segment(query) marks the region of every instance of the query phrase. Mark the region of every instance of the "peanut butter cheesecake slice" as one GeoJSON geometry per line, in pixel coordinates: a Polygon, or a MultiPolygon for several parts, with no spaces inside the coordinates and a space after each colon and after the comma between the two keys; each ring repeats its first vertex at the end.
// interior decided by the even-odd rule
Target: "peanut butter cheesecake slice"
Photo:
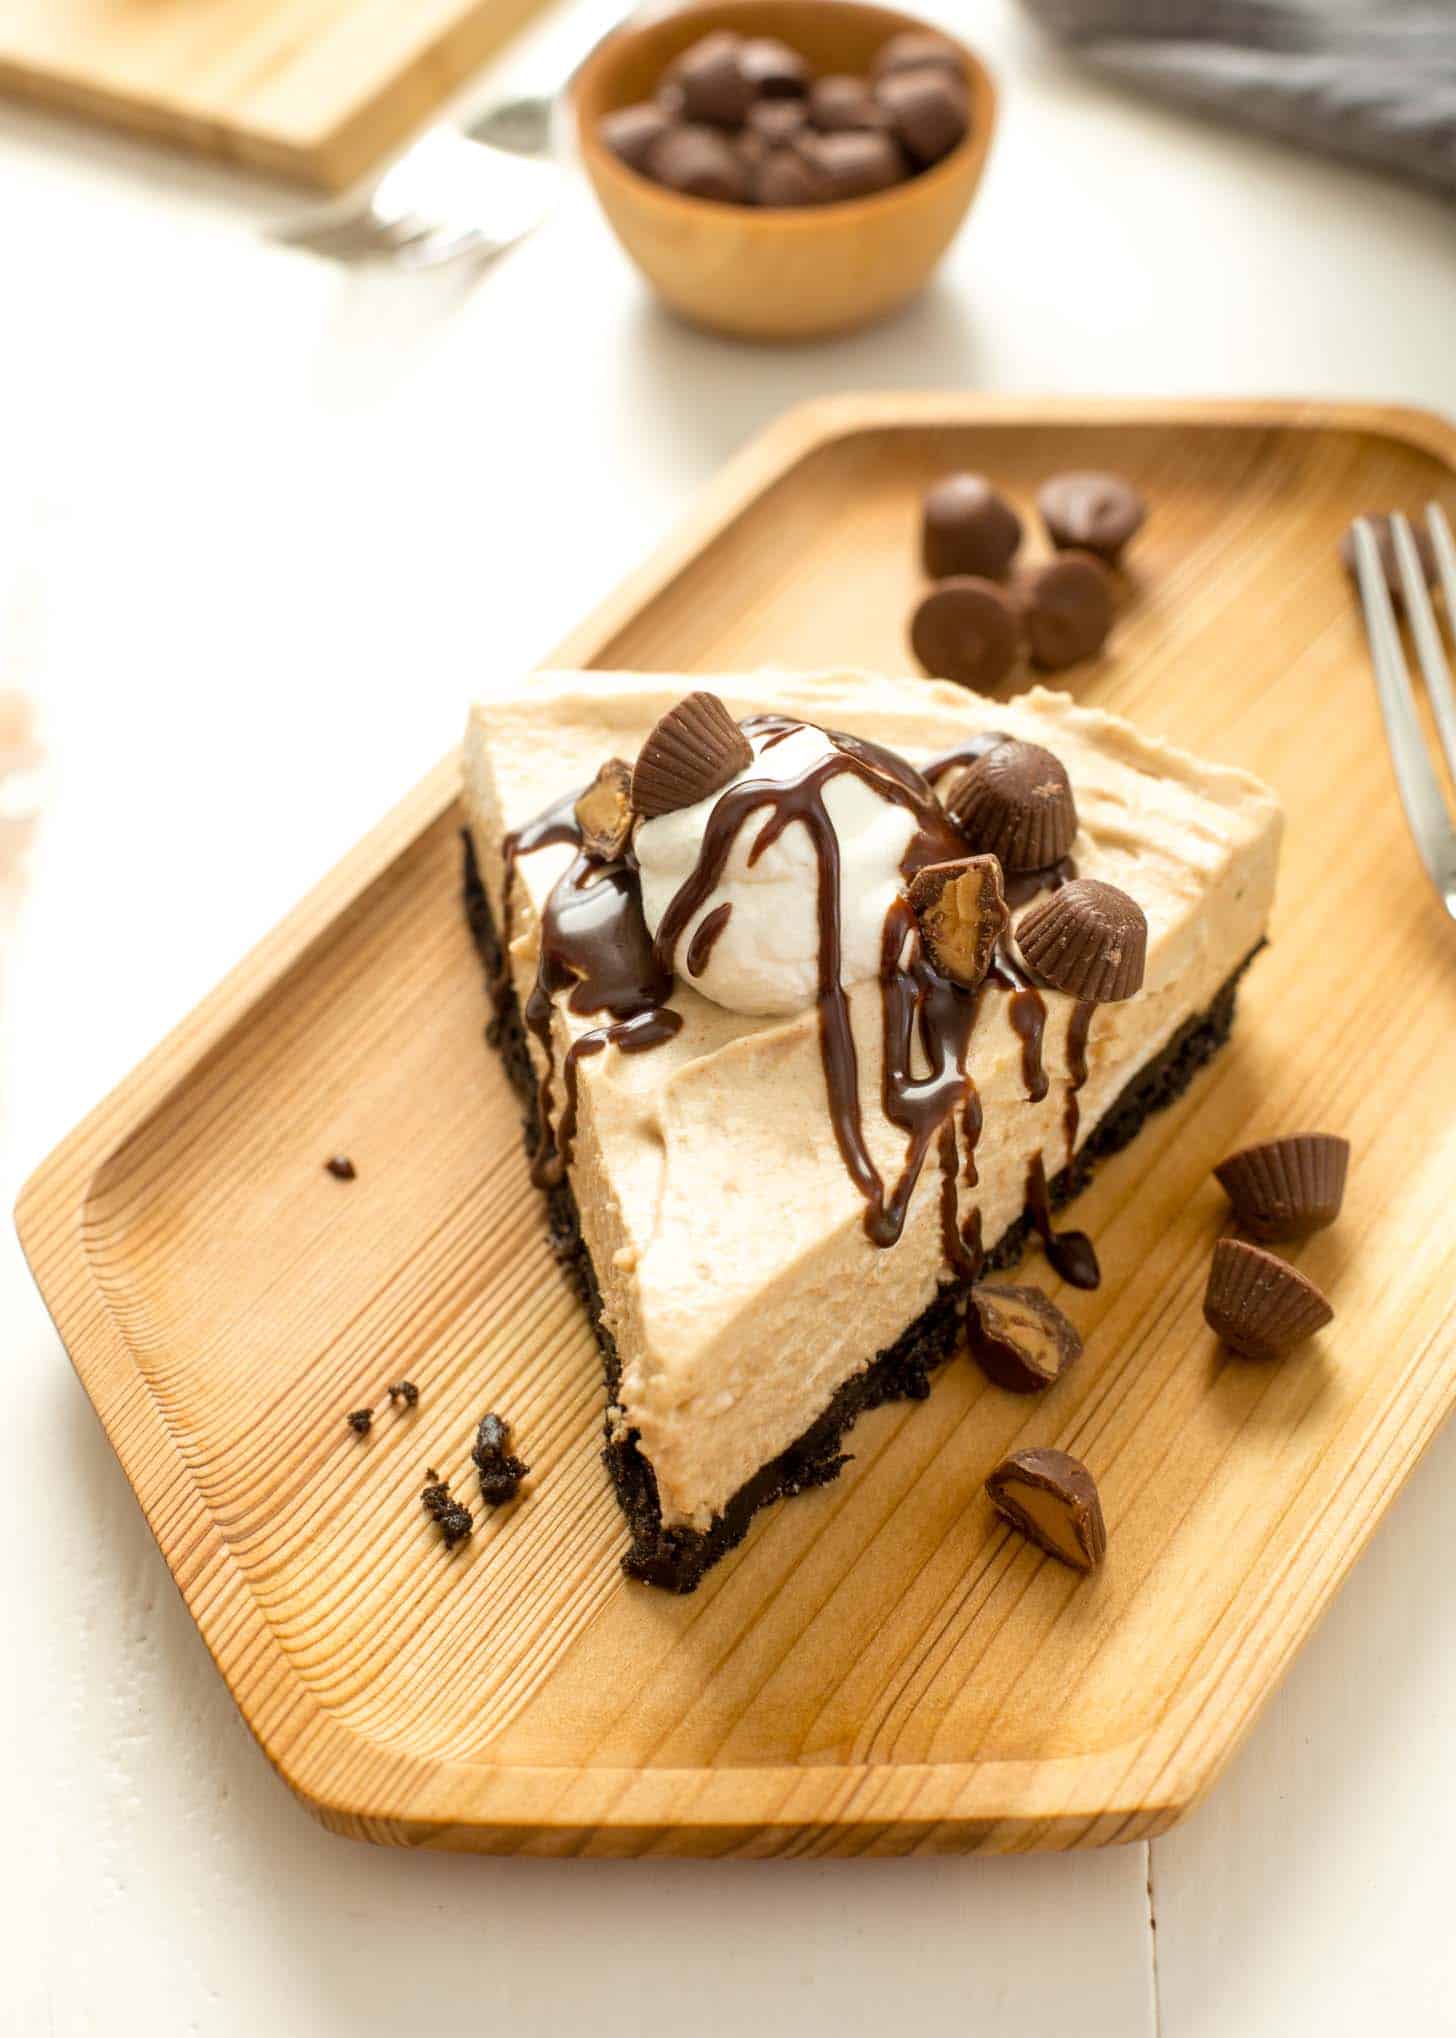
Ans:
{"type": "Polygon", "coordinates": [[[847,673],[690,678],[597,673],[537,675],[472,710],[465,744],[466,900],[494,999],[493,1037],[524,1100],[531,1168],[604,1350],[608,1395],[606,1460],[631,1530],[630,1575],[688,1592],[767,1502],[835,1476],[844,1432],[867,1406],[924,1393],[958,1340],[970,1284],[1015,1260],[1035,1229],[1064,1278],[1089,1286],[1099,1278],[1091,1241],[1053,1228],[1050,1211],[1083,1184],[1092,1160],[1125,1144],[1228,1035],[1238,976],[1265,937],[1282,823],[1275,797],[1256,779],[1141,737],[1129,724],[1043,689],[996,703],[951,685],[847,673]]]}

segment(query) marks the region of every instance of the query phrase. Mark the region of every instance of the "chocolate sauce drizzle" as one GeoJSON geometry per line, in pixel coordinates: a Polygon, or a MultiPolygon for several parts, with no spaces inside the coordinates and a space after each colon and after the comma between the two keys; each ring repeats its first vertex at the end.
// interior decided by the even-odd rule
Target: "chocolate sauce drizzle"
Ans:
{"type": "Polygon", "coordinates": [[[1066,1157],[1069,1162],[1073,1156],[1080,1120],[1079,1093],[1086,1081],[1088,1073],[1087,1044],[1091,1023],[1097,1009],[1094,1001],[1078,1000],[1069,1021],[1067,1040],[1068,1086],[1064,1113],[1064,1128],[1066,1157]]]}
{"type": "Polygon", "coordinates": [[[579,848],[581,837],[574,810],[580,791],[573,791],[548,807],[532,821],[509,833],[503,839],[502,911],[499,960],[488,986],[495,1022],[499,1021],[510,984],[510,945],[512,937],[515,871],[520,856],[552,845],[569,843],[579,848]]]}
{"type": "Polygon", "coordinates": [[[1027,1204],[1030,1215],[1051,1266],[1064,1280],[1081,1289],[1094,1289],[1100,1284],[1100,1270],[1094,1246],[1086,1234],[1075,1229],[1057,1233],[1052,1227],[1048,1186],[1042,1157],[1039,1151],[1033,1158],[1027,1176],[1027,1204]]]}
{"type": "Polygon", "coordinates": [[[681,1015],[666,1007],[673,976],[658,969],[643,914],[637,873],[624,862],[604,864],[585,853],[573,809],[580,793],[571,793],[505,839],[501,966],[490,989],[498,1013],[508,985],[513,878],[519,857],[553,844],[572,843],[577,853],[552,890],[543,909],[536,978],[525,1008],[525,1023],[543,1049],[546,1067],[537,1092],[538,1141],[531,1176],[538,1188],[559,1183],[570,1159],[577,1119],[579,1062],[611,1045],[626,1053],[643,1052],[673,1037],[682,1025],[681,1015]],[[551,1123],[555,1057],[551,1023],[553,1001],[564,993],[570,1010],[582,1015],[605,1013],[606,1023],[581,1035],[568,1050],[562,1075],[565,1098],[559,1128],[551,1123]]]}
{"type": "MultiPolygon", "coordinates": [[[[851,774],[912,814],[917,826],[902,860],[902,875],[964,853],[960,839],[922,777],[894,753],[847,735],[828,731],[834,748],[787,779],[749,777],[724,791],[710,813],[695,869],[670,901],[653,942],[656,967],[670,973],[678,941],[718,885],[741,828],[762,812],[748,855],[750,867],[792,824],[805,828],[816,860],[817,994],[820,1042],[832,1127],[847,1170],[864,1198],[866,1231],[875,1244],[888,1247],[898,1240],[931,1137],[966,1094],[964,1059],[975,1015],[975,999],[940,977],[921,956],[912,912],[899,900],[887,917],[881,952],[881,985],[884,1019],[883,1108],[888,1119],[908,1135],[907,1154],[896,1183],[888,1190],[867,1148],[860,1104],[858,1060],[842,973],[839,841],[825,802],[825,789],[838,777],[851,774]],[[911,1074],[912,1043],[918,1037],[931,1072],[922,1079],[911,1074]],[[900,961],[908,941],[912,954],[907,964],[900,961]]],[[[747,734],[768,737],[767,749],[790,733],[783,717],[758,717],[743,725],[747,734]]]]}
{"type": "Polygon", "coordinates": [[[695,979],[699,978],[708,964],[714,946],[727,925],[732,913],[732,901],[725,901],[704,916],[694,933],[690,942],[686,958],[686,973],[695,979]]]}
{"type": "MultiPolygon", "coordinates": [[[[750,777],[724,791],[710,813],[695,868],[671,900],[653,940],[643,918],[639,879],[630,861],[602,865],[582,849],[573,792],[506,839],[502,964],[492,991],[498,1011],[508,986],[512,883],[518,858],[552,843],[572,843],[577,851],[542,910],[540,961],[524,1017],[546,1057],[538,1098],[539,1143],[532,1173],[539,1187],[559,1182],[570,1160],[577,1124],[580,1062],[612,1045],[625,1054],[648,1051],[676,1035],[683,1019],[668,1006],[678,942],[719,883],[741,828],[762,813],[747,857],[750,866],[794,823],[804,827],[816,854],[818,1033],[831,1121],[845,1167],[864,1198],[866,1234],[881,1248],[898,1242],[931,1142],[938,1139],[942,1240],[946,1262],[963,1278],[976,1279],[982,1263],[980,1208],[959,1219],[958,1178],[974,1189],[983,1108],[965,1062],[987,984],[1007,991],[1009,1021],[1021,1040],[1022,1082],[1031,1103],[1045,1098],[1049,1085],[1042,1058],[1046,1004],[1003,940],[984,984],[970,992],[942,977],[925,954],[910,905],[899,898],[885,919],[880,972],[883,1032],[881,1103],[885,1118],[907,1136],[903,1163],[888,1190],[867,1148],[860,1103],[858,1057],[843,983],[839,840],[824,800],[830,782],[849,773],[913,815],[916,827],[901,864],[902,875],[966,854],[965,845],[931,788],[953,769],[972,764],[1006,737],[987,732],[917,771],[894,751],[830,730],[833,749],[788,780],[750,777]],[[606,1014],[604,1023],[579,1036],[565,1055],[561,1120],[552,1128],[552,1003],[561,994],[577,1014],[606,1014]]],[[[1083,1234],[1051,1231],[1044,1169],[1038,1155],[1027,1184],[1030,1213],[1055,1268],[1076,1285],[1096,1285],[1096,1257],[1083,1234]]],[[[689,940],[686,974],[700,976],[732,912],[725,901],[704,916],[689,940]]],[[[1017,874],[1005,886],[1012,907],[1076,874],[1069,859],[1047,871],[1017,874]]],[[[1084,1048],[1092,1007],[1077,1007],[1069,1037],[1069,1115],[1086,1072],[1084,1048]]],[[[741,725],[765,752],[804,726],[792,718],[762,714],[741,725]]]]}

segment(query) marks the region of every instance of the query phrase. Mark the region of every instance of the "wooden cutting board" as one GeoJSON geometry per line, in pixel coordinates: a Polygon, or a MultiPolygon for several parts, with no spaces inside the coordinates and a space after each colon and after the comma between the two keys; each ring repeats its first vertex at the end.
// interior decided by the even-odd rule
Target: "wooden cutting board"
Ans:
{"type": "Polygon", "coordinates": [[[0,89],[327,189],[341,190],[410,134],[540,6],[541,0],[5,0],[0,6],[0,89]]]}
{"type": "Polygon", "coordinates": [[[1275,783],[1290,817],[1270,946],[1248,976],[1231,1046],[1097,1178],[1075,1213],[1098,1242],[1104,1286],[1061,1298],[1087,1338],[1082,1363],[1044,1399],[1004,1395],[967,1362],[945,1367],[927,1404],[889,1406],[860,1421],[840,1480],[768,1512],[692,1598],[676,1599],[623,1579],[624,1529],[599,1461],[603,1395],[595,1341],[551,1251],[522,1153],[516,1102],[482,1035],[487,1003],[460,909],[456,761],[447,759],[40,1168],[20,1201],[20,1235],[48,1304],[207,1643],[264,1751],[307,1806],[335,1830],[392,1843],[539,1853],[845,1854],[1098,1845],[1160,1833],[1208,1790],[1456,1398],[1454,938],[1412,850],[1394,794],[1358,618],[1334,545],[1353,513],[1440,500],[1456,515],[1456,429],[1418,413],[1294,405],[1077,405],[875,395],[798,411],[740,459],[664,551],[564,643],[553,663],[704,671],[844,662],[903,668],[919,491],[952,465],[991,472],[1029,515],[1036,482],[1061,466],[1117,466],[1144,487],[1154,511],[1134,557],[1138,596],[1104,659],[1069,676],[1079,696],[1275,783]],[[1201,1319],[1202,1284],[1225,1209],[1209,1168],[1246,1139],[1311,1125],[1347,1132],[1355,1154],[1343,1218],[1296,1253],[1338,1308],[1332,1328],[1279,1366],[1222,1355],[1201,1319]],[[1085,1582],[997,1527],[979,1484],[1007,1448],[1059,1443],[1094,1466],[1111,1530],[1107,1566],[1085,1582]],[[486,1405],[508,1411],[535,1472],[525,1495],[448,1558],[418,1506],[427,1464],[471,1494],[471,1430],[486,1405]],[[421,1386],[417,1412],[381,1415],[363,1442],[343,1418],[402,1374],[421,1386]],[[345,1187],[321,1163],[341,1149],[360,1171],[345,1187]]]}

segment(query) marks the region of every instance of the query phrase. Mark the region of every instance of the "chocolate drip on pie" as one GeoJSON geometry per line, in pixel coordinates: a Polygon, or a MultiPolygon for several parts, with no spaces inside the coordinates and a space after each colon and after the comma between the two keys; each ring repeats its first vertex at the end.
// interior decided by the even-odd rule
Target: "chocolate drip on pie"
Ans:
{"type": "Polygon", "coordinates": [[[672,1037],[682,1024],[680,1015],[665,1008],[673,977],[657,967],[643,914],[637,874],[624,862],[604,864],[585,854],[573,810],[578,794],[572,794],[506,839],[501,976],[508,983],[511,886],[518,857],[554,843],[574,843],[578,852],[551,892],[542,914],[537,975],[525,1008],[525,1023],[543,1049],[547,1065],[538,1090],[538,1143],[531,1174],[537,1187],[551,1186],[562,1179],[575,1129],[577,1070],[580,1059],[613,1044],[623,1052],[642,1052],[672,1037]],[[560,1131],[553,1129],[551,1113],[555,1055],[550,1021],[554,999],[564,993],[569,1009],[581,1015],[606,1013],[607,1023],[581,1036],[568,1051],[563,1077],[566,1099],[560,1131]]]}
{"type": "MultiPolygon", "coordinates": [[[[739,832],[762,813],[748,855],[750,867],[792,824],[803,826],[814,849],[817,883],[817,995],[821,1056],[833,1130],[848,1172],[865,1199],[867,1235],[880,1247],[897,1242],[932,1137],[966,1095],[964,1060],[977,1005],[973,996],[946,982],[920,955],[914,916],[902,901],[887,918],[881,968],[885,1050],[882,1101],[887,1118],[908,1134],[907,1156],[895,1183],[888,1191],[866,1144],[859,1094],[859,1072],[847,994],[841,979],[840,857],[837,832],[824,801],[825,788],[837,777],[851,773],[913,816],[917,826],[902,864],[903,874],[959,853],[963,845],[923,779],[906,761],[876,745],[828,731],[835,748],[789,780],[750,777],[724,791],[708,818],[696,867],[668,904],[657,931],[653,954],[659,970],[670,971],[679,940],[719,883],[739,832]],[[923,1079],[911,1074],[912,1044],[918,1038],[930,1071],[923,1079]],[[900,963],[908,942],[912,959],[900,963]]],[[[777,741],[787,732],[781,718],[759,717],[746,725],[748,733],[777,741]]]]}
{"type": "Polygon", "coordinates": [[[490,979],[489,990],[495,1020],[499,1019],[510,980],[509,951],[512,935],[515,866],[521,856],[552,845],[569,843],[580,848],[581,832],[574,811],[580,792],[572,792],[552,804],[532,821],[509,833],[503,839],[502,913],[499,966],[490,979]]]}
{"type": "Polygon", "coordinates": [[[1088,1073],[1087,1044],[1091,1023],[1097,1008],[1094,1002],[1080,999],[1075,1005],[1069,1021],[1067,1040],[1068,1085],[1064,1114],[1064,1127],[1067,1161],[1072,1160],[1080,1121],[1079,1093],[1086,1081],[1088,1073]]]}
{"type": "Polygon", "coordinates": [[[1100,1269],[1094,1247],[1085,1233],[1074,1230],[1057,1233],[1051,1223],[1049,1191],[1042,1157],[1038,1150],[1031,1163],[1027,1181],[1027,1209],[1051,1265],[1062,1278],[1078,1288],[1094,1290],[1100,1283],[1100,1269]]]}
{"type": "Polygon", "coordinates": [[[695,979],[699,978],[708,964],[714,946],[727,925],[732,913],[732,901],[725,901],[704,916],[696,929],[690,942],[686,958],[687,975],[695,979]]]}

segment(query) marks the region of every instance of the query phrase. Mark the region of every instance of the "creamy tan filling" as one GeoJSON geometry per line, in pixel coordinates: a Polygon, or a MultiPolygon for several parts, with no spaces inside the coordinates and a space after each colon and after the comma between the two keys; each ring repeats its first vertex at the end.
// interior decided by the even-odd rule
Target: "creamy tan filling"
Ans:
{"type": "MultiPolygon", "coordinates": [[[[881,1250],[865,1237],[862,1198],[843,1167],[826,1106],[815,1011],[769,1020],[732,1014],[680,986],[671,1000],[685,1022],[675,1040],[637,1057],[608,1050],[580,1064],[580,1115],[571,1179],[624,1370],[619,1401],[655,1470],[665,1522],[704,1528],[743,1482],[803,1431],[846,1380],[901,1334],[947,1278],[934,1147],[897,1246],[881,1250]]],[[[1187,1018],[1202,1010],[1263,933],[1272,896],[1280,820],[1274,796],[1256,780],[1141,738],[1129,725],[1042,689],[1001,704],[941,684],[849,674],[763,675],[708,681],[736,716],[774,709],[850,730],[921,761],[989,728],[1044,742],[1068,767],[1082,825],[1073,851],[1080,873],[1118,883],[1138,900],[1150,923],[1146,988],[1127,1004],[1099,1007],[1090,1029],[1077,1143],[1187,1018]]],[[[465,756],[467,813],[492,906],[501,919],[502,838],[614,755],[630,760],[653,723],[700,677],[545,675],[472,711],[465,756]]],[[[978,1207],[988,1248],[1022,1214],[1029,1161],[1039,1152],[1049,1177],[1066,1161],[1069,997],[1048,991],[1043,1060],[1051,1082],[1041,1103],[1029,1103],[1005,991],[987,990],[967,1060],[985,1120],[975,1157],[978,1187],[959,1186],[961,1217],[978,1207]]],[[[881,1004],[873,982],[849,993],[867,1144],[889,1181],[903,1162],[903,1138],[880,1111],[881,1004]]],[[[540,909],[571,853],[558,846],[521,859],[513,886],[511,970],[523,1006],[535,974],[540,909]]],[[[558,1006],[553,1017],[556,1061],[591,1022],[558,1006]]]]}

